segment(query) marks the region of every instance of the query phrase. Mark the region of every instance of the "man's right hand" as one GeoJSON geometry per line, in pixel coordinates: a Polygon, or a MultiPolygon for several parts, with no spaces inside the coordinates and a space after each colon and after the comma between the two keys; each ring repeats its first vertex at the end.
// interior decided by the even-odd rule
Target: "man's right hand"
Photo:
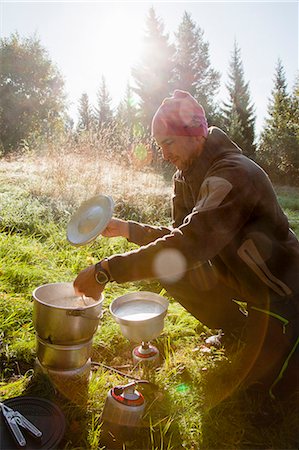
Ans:
{"type": "Polygon", "coordinates": [[[101,285],[96,281],[95,276],[95,265],[92,265],[81,271],[77,276],[73,283],[74,288],[76,296],[81,296],[85,295],[86,297],[90,297],[97,301],[100,298],[101,294],[104,289],[105,285],[101,285]]]}
{"type": "Polygon", "coordinates": [[[101,234],[105,237],[120,237],[118,236],[124,237],[128,239],[129,237],[129,225],[127,221],[121,219],[113,218],[112,218],[109,223],[105,229],[101,234]]]}

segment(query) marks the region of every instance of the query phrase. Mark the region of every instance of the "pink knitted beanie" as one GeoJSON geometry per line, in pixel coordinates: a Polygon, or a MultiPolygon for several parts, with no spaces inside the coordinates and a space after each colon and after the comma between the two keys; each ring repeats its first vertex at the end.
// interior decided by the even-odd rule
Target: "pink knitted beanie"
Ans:
{"type": "Polygon", "coordinates": [[[204,109],[195,99],[192,95],[185,91],[179,90],[175,90],[173,96],[168,98],[165,98],[155,114],[152,121],[152,135],[173,136],[202,136],[207,137],[208,131],[208,126],[204,109]]]}

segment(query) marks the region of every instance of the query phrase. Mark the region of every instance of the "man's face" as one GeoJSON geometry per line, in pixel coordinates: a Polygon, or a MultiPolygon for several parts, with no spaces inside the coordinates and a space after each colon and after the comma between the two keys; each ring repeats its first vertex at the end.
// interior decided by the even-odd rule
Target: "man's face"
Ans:
{"type": "Polygon", "coordinates": [[[162,151],[163,159],[170,162],[176,166],[180,170],[185,170],[189,168],[196,157],[201,153],[203,146],[204,142],[204,138],[195,136],[155,136],[155,138],[162,151]]]}

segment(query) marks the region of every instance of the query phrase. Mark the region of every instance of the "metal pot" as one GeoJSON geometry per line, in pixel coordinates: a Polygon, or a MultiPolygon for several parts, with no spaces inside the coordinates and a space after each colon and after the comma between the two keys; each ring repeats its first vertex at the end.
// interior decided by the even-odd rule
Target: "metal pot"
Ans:
{"type": "Polygon", "coordinates": [[[34,369],[36,373],[42,373],[48,375],[52,379],[56,380],[57,379],[62,379],[66,382],[71,381],[76,381],[81,379],[86,380],[90,379],[91,371],[91,358],[88,359],[84,366],[74,369],[68,369],[66,370],[49,368],[42,365],[37,356],[34,363],[34,369]]]}
{"type": "Polygon", "coordinates": [[[45,367],[49,369],[60,370],[72,370],[80,368],[84,366],[87,362],[90,357],[92,348],[92,338],[91,340],[81,344],[67,346],[50,344],[44,341],[37,336],[36,340],[37,356],[40,363],[45,367]]]}
{"type": "Polygon", "coordinates": [[[88,341],[92,338],[98,327],[99,321],[102,315],[102,305],[104,298],[103,293],[98,301],[88,298],[86,300],[88,304],[78,307],[75,306],[81,299],[80,297],[76,297],[72,283],[49,283],[41,286],[35,289],[33,293],[34,302],[33,317],[33,321],[36,332],[39,337],[50,344],[67,345],[73,345],[88,341]],[[64,301],[68,306],[64,306],[64,301]],[[72,305],[72,299],[74,306],[69,306],[72,305]]]}
{"type": "Polygon", "coordinates": [[[163,330],[164,326],[164,317],[166,316],[169,302],[166,298],[154,293],[145,291],[140,291],[123,295],[115,299],[110,306],[110,311],[115,320],[120,326],[123,335],[133,342],[147,342],[158,337],[163,330]]]}

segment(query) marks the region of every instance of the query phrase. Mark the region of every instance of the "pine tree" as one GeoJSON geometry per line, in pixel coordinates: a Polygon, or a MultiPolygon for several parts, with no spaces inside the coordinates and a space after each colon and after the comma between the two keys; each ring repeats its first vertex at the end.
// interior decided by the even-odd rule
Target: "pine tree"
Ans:
{"type": "Polygon", "coordinates": [[[294,125],[296,132],[297,138],[299,141],[299,75],[298,75],[295,81],[291,100],[291,119],[294,125]]]}
{"type": "Polygon", "coordinates": [[[245,155],[253,158],[255,151],[255,146],[254,142],[255,136],[254,129],[255,121],[254,108],[250,101],[249,84],[245,82],[243,64],[241,58],[240,51],[235,40],[231,60],[229,66],[229,82],[226,86],[229,94],[229,101],[224,104],[222,111],[224,128],[232,140],[236,142],[242,149],[245,155]]]}
{"type": "Polygon", "coordinates": [[[88,94],[84,93],[83,93],[79,101],[79,106],[78,111],[79,115],[77,128],[79,132],[84,131],[91,131],[94,125],[94,117],[92,108],[89,102],[88,94]]]}
{"type": "Polygon", "coordinates": [[[191,18],[190,14],[185,12],[182,20],[175,35],[176,39],[176,47],[174,77],[174,87],[188,91],[195,97],[204,108],[207,116],[208,122],[215,125],[215,121],[217,116],[214,99],[219,89],[220,83],[220,74],[215,70],[211,68],[209,53],[209,46],[208,42],[204,40],[204,32],[191,18]]]}
{"type": "Polygon", "coordinates": [[[236,143],[239,143],[243,141],[244,131],[244,129],[241,122],[240,116],[235,106],[233,104],[232,109],[230,115],[230,121],[229,128],[227,131],[232,140],[236,143]]]}
{"type": "Polygon", "coordinates": [[[152,119],[154,114],[164,98],[170,94],[173,63],[174,47],[168,43],[169,37],[164,32],[164,24],[156,15],[154,8],[151,6],[146,22],[146,33],[144,39],[144,45],[141,63],[136,67],[132,69],[132,74],[136,86],[132,88],[139,98],[140,114],[141,121],[145,129],[149,130],[152,119]]]}
{"type": "Polygon", "coordinates": [[[294,84],[293,95],[296,99],[296,101],[299,101],[299,73],[297,76],[294,84]]]}
{"type": "Polygon", "coordinates": [[[288,126],[289,132],[289,137],[291,141],[291,144],[289,148],[288,155],[289,163],[292,168],[292,176],[294,184],[299,185],[299,75],[298,75],[294,85],[293,90],[291,95],[290,114],[290,118],[288,126]]]}
{"type": "Polygon", "coordinates": [[[287,84],[284,69],[281,61],[279,58],[276,68],[274,82],[274,87],[271,93],[272,97],[269,102],[268,109],[268,117],[266,121],[264,129],[261,135],[258,151],[259,160],[275,181],[286,182],[289,184],[298,184],[299,168],[299,150],[298,127],[298,104],[296,99],[297,95],[295,90],[293,100],[287,89],[287,84]]]}
{"type": "Polygon", "coordinates": [[[118,107],[117,114],[117,119],[127,126],[128,128],[132,129],[137,122],[137,114],[138,110],[137,106],[136,101],[134,98],[131,86],[128,83],[126,88],[125,95],[123,99],[120,103],[118,107]]]}
{"type": "Polygon", "coordinates": [[[107,88],[106,81],[104,76],[102,76],[101,83],[99,90],[97,94],[98,103],[97,104],[97,108],[95,108],[96,120],[98,128],[108,125],[112,122],[113,116],[113,111],[111,105],[111,98],[107,88]]]}

